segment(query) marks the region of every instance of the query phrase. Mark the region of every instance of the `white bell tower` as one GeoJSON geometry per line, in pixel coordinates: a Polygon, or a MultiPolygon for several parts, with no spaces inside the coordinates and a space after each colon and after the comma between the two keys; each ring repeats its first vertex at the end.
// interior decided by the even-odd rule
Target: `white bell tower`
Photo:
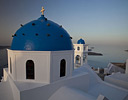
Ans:
{"type": "Polygon", "coordinates": [[[75,43],[74,46],[74,61],[75,65],[74,63],[75,67],[79,67],[86,63],[87,63],[88,50],[88,46],[89,45],[85,44],[85,42],[82,38],[78,40],[76,45],[75,43]]]}

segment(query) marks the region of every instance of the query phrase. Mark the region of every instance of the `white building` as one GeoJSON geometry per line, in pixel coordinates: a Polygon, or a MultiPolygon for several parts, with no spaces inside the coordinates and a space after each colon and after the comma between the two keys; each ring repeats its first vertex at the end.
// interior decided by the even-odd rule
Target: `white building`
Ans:
{"type": "Polygon", "coordinates": [[[114,71],[114,73],[110,74],[112,75],[107,76],[106,75],[104,80],[107,82],[115,85],[121,87],[125,89],[128,89],[128,58],[126,61],[126,68],[125,73],[121,73],[121,69],[119,72],[114,71]]]}
{"type": "MultiPolygon", "coordinates": [[[[93,72],[89,65],[85,64],[81,67],[77,69],[73,70],[74,64],[74,52],[72,43],[69,35],[62,27],[55,23],[46,19],[43,14],[39,19],[30,22],[22,26],[14,35],[11,47],[11,49],[8,49],[8,68],[4,68],[4,76],[2,81],[0,84],[0,100],[109,100],[128,100],[128,90],[121,88],[115,86],[104,82],[93,72]]],[[[42,8],[42,13],[44,10],[42,8]]]]}
{"type": "Polygon", "coordinates": [[[121,73],[125,73],[125,70],[123,68],[119,67],[116,65],[112,63],[109,63],[107,67],[105,68],[104,69],[104,74],[110,74],[120,72],[121,73]]]}
{"type": "Polygon", "coordinates": [[[78,40],[76,45],[75,43],[74,46],[74,63],[75,67],[79,67],[82,66],[82,65],[87,63],[88,49],[88,44],[85,44],[85,42],[82,38],[78,40]]]}

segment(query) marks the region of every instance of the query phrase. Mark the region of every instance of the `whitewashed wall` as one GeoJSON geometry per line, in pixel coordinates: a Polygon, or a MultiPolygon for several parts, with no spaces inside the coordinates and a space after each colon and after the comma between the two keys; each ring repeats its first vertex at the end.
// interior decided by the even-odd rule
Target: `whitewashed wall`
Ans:
{"type": "Polygon", "coordinates": [[[82,44],[74,44],[74,50],[75,48],[74,53],[74,63],[76,63],[76,57],[78,54],[81,58],[81,62],[80,60],[81,64],[82,66],[83,64],[83,57],[86,56],[85,63],[87,63],[87,58],[88,54],[87,53],[88,49],[88,45],[82,44]],[[80,47],[80,50],[76,49],[79,47],[80,47]],[[84,48],[85,48],[85,49],[84,50],[84,48]]]}
{"type": "Polygon", "coordinates": [[[61,51],[20,51],[12,50],[8,50],[8,58],[9,68],[9,72],[13,79],[17,81],[33,82],[37,82],[48,83],[59,80],[60,79],[67,78],[65,77],[71,76],[74,64],[73,60],[74,58],[74,54],[73,50],[61,51]],[[33,79],[26,79],[26,64],[27,60],[32,60],[34,63],[35,77],[34,81],[33,79]],[[67,60],[66,61],[66,76],[64,77],[60,77],[60,61],[63,59],[67,60]],[[12,73],[10,73],[10,59],[11,57],[12,67],[12,73]]]}
{"type": "Polygon", "coordinates": [[[72,75],[72,71],[74,66],[74,61],[73,63],[74,58],[73,54],[74,56],[74,54],[73,50],[68,50],[70,51],[52,51],[51,54],[51,82],[66,78],[66,77],[70,77],[72,75]],[[65,59],[66,61],[66,75],[64,77],[60,77],[60,63],[62,59],[65,59]]]}

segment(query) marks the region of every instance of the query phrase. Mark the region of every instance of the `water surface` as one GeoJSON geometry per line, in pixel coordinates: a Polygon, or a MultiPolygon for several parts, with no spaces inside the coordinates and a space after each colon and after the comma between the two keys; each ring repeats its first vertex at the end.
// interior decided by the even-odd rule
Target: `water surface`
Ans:
{"type": "Polygon", "coordinates": [[[88,64],[96,68],[101,67],[99,68],[103,68],[107,67],[108,63],[111,62],[118,62],[123,63],[127,60],[125,59],[128,59],[128,52],[124,51],[127,50],[128,50],[128,47],[124,46],[110,46],[106,45],[108,46],[100,45],[95,45],[93,51],[98,52],[103,54],[103,56],[88,56],[88,64]]]}

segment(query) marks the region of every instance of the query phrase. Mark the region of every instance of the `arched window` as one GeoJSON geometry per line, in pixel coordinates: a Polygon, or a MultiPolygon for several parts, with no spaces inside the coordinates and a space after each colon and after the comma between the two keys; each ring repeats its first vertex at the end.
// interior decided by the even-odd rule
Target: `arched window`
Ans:
{"type": "Polygon", "coordinates": [[[64,77],[66,74],[66,63],[65,59],[62,59],[60,63],[60,77],[64,77]]]}
{"type": "Polygon", "coordinates": [[[76,57],[76,64],[80,64],[81,62],[81,58],[78,54],[76,57]]]}
{"type": "Polygon", "coordinates": [[[10,59],[10,73],[12,73],[12,67],[11,56],[10,59]]]}
{"type": "Polygon", "coordinates": [[[35,78],[34,71],[34,62],[32,60],[28,60],[26,63],[26,79],[34,79],[35,78]]]}
{"type": "Polygon", "coordinates": [[[77,47],[78,52],[80,49],[80,47],[77,47]]]}

